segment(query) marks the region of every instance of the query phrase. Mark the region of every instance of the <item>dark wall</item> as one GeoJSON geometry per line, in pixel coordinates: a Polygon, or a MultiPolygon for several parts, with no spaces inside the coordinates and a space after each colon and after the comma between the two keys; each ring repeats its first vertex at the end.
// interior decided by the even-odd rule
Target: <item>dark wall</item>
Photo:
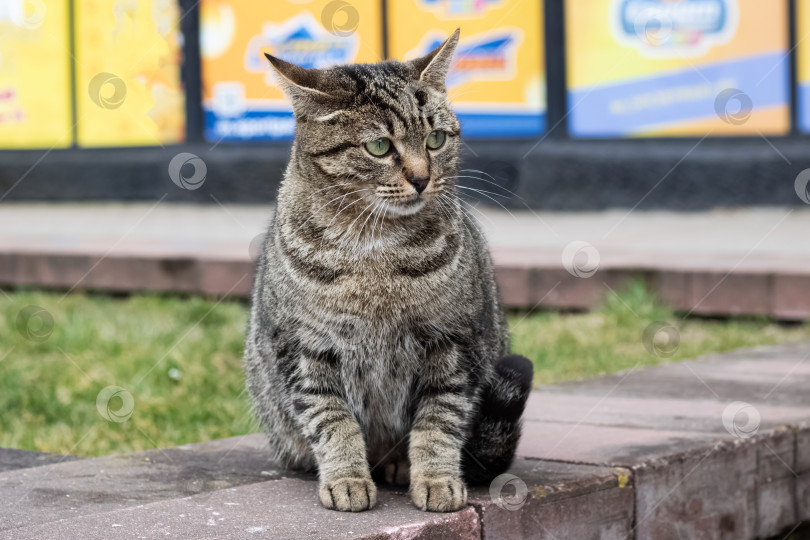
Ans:
{"type": "MultiPolygon", "coordinates": [[[[463,185],[493,192],[488,195],[509,208],[531,207],[552,210],[589,210],[611,208],[668,209],[683,210],[745,205],[802,205],[793,188],[797,174],[810,166],[810,146],[805,138],[736,140],[677,140],[579,141],[548,139],[537,145],[537,141],[471,141],[465,150],[463,168],[479,170],[489,175],[469,173],[499,184],[465,178],[463,185]]],[[[3,152],[0,156],[0,193],[6,193],[4,201],[71,201],[96,200],[153,201],[165,196],[170,201],[261,203],[273,201],[286,164],[290,144],[238,145],[195,143],[178,147],[134,149],[63,150],[3,152]],[[208,172],[200,188],[192,191],[179,188],[169,179],[168,162],[182,150],[203,158],[208,172]]],[[[482,202],[496,207],[496,203],[482,195],[482,202]]]]}

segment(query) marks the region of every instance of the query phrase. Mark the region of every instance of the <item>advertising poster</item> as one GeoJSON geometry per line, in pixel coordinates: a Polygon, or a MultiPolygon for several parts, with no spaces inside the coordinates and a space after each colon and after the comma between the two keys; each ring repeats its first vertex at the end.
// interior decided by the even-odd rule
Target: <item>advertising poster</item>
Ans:
{"type": "Polygon", "coordinates": [[[457,28],[461,28],[460,40],[447,82],[449,95],[462,126],[462,134],[466,137],[519,137],[540,135],[546,128],[546,88],[542,1],[500,0],[459,1],[455,0],[388,0],[389,55],[394,58],[408,60],[425,54],[437,46],[457,28]]]}
{"type": "Polygon", "coordinates": [[[565,0],[569,132],[580,137],[780,135],[790,130],[788,36],[788,8],[785,0],[565,0]]]}
{"type": "Polygon", "coordinates": [[[798,0],[796,6],[796,18],[797,66],[797,79],[798,89],[797,93],[798,107],[798,129],[805,133],[810,133],[810,0],[798,0]]]}
{"type": "Polygon", "coordinates": [[[59,148],[71,146],[73,139],[73,126],[71,106],[68,0],[45,0],[34,2],[27,0],[2,0],[0,4],[0,148],[59,148]]]}
{"type": "Polygon", "coordinates": [[[291,109],[276,82],[265,52],[304,67],[326,67],[337,64],[357,62],[377,62],[383,58],[381,2],[374,0],[300,0],[292,1],[282,0],[260,3],[247,0],[203,0],[200,5],[200,35],[203,107],[205,120],[205,137],[212,142],[229,141],[292,139],[295,125],[291,109]]]}
{"type": "Polygon", "coordinates": [[[183,141],[185,137],[185,97],[180,74],[182,37],[179,27],[179,8],[176,0],[74,0],[76,75],[76,94],[78,145],[86,147],[113,146],[153,146],[171,144],[183,141]]]}

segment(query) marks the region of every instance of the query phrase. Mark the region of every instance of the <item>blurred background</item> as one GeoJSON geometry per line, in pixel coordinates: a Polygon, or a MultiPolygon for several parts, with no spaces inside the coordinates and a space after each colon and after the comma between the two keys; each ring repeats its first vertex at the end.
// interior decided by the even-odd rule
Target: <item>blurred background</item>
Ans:
{"type": "Polygon", "coordinates": [[[810,151],[810,0],[273,0],[0,0],[0,445],[90,455],[184,443],[256,431],[244,394],[241,349],[254,262],[289,155],[295,121],[262,56],[266,52],[306,67],[412,58],[427,53],[460,26],[461,37],[447,85],[463,129],[462,204],[488,236],[514,338],[513,348],[535,361],[538,386],[748,346],[810,339],[810,151]]]}

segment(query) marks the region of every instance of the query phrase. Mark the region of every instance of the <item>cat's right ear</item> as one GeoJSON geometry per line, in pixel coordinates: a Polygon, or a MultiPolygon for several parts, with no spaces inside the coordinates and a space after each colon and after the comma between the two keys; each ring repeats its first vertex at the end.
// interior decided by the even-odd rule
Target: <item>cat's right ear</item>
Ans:
{"type": "Polygon", "coordinates": [[[419,75],[419,80],[442,92],[446,92],[445,80],[450,69],[452,63],[454,52],[458,43],[460,34],[460,28],[457,28],[454,33],[435,49],[422,57],[409,62],[416,70],[419,75]]]}
{"type": "Polygon", "coordinates": [[[280,87],[292,104],[295,115],[300,117],[305,116],[319,116],[328,106],[331,99],[330,95],[319,89],[323,78],[323,71],[316,69],[306,69],[265,53],[266,57],[275,71],[280,87]]]}

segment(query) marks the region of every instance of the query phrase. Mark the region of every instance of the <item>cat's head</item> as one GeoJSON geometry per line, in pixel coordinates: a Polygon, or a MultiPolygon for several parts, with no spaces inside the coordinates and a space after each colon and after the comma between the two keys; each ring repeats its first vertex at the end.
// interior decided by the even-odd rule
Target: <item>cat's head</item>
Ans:
{"type": "Polygon", "coordinates": [[[352,193],[348,199],[357,197],[370,203],[385,205],[392,216],[415,214],[454,182],[459,152],[460,125],[450,106],[445,83],[459,35],[457,31],[428,55],[407,62],[389,61],[372,64],[352,64],[323,69],[305,69],[268,55],[284,93],[290,99],[297,122],[295,155],[311,188],[339,195],[352,193]]]}

